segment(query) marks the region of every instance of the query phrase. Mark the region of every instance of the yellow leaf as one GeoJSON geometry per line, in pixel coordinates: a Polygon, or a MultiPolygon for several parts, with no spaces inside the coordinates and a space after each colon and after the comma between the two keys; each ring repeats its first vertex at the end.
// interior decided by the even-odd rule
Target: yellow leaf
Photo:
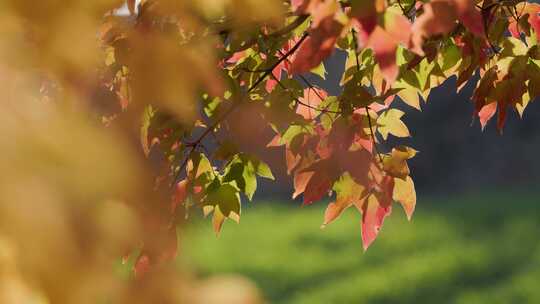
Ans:
{"type": "Polygon", "coordinates": [[[402,90],[397,94],[401,99],[404,102],[408,105],[418,110],[421,110],[420,104],[420,100],[416,89],[412,88],[408,88],[402,90]]]}
{"type": "Polygon", "coordinates": [[[522,96],[522,100],[520,103],[516,103],[515,107],[521,119],[522,117],[523,119],[523,113],[525,109],[530,101],[530,96],[528,92],[527,92],[522,96]]]}
{"type": "Polygon", "coordinates": [[[390,109],[382,113],[377,120],[378,130],[382,136],[385,141],[388,137],[388,134],[391,134],[397,137],[409,137],[410,135],[409,131],[406,125],[401,121],[401,117],[405,114],[403,111],[396,109],[390,109]]]}
{"type": "Polygon", "coordinates": [[[213,217],[212,221],[214,230],[216,234],[219,234],[223,223],[226,218],[222,213],[219,208],[219,206],[215,206],[214,211],[213,217]]]}
{"type": "Polygon", "coordinates": [[[389,174],[395,177],[404,178],[409,175],[410,171],[406,161],[416,155],[417,151],[409,147],[401,146],[392,149],[392,152],[388,155],[384,155],[383,160],[383,169],[389,174]]]}
{"type": "Polygon", "coordinates": [[[407,176],[404,180],[400,178],[394,178],[393,200],[401,204],[404,209],[407,216],[408,220],[411,220],[412,215],[414,211],[416,203],[416,195],[414,183],[411,177],[407,176]]]}
{"type": "Polygon", "coordinates": [[[335,183],[333,188],[336,193],[336,201],[329,204],[325,212],[324,217],[324,221],[321,229],[336,219],[342,214],[344,210],[351,206],[355,202],[360,201],[366,194],[366,190],[364,186],[359,184],[351,177],[349,173],[346,173],[335,183]]]}

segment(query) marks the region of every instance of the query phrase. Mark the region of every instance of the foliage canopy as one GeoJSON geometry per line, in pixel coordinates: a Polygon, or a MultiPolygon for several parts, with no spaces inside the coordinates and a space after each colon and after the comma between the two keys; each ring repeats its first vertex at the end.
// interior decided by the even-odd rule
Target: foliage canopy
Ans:
{"type": "MultiPolygon", "coordinates": [[[[210,216],[217,233],[227,218],[239,222],[243,202],[253,198],[259,178],[274,179],[275,160],[264,162],[259,152],[265,148],[283,148],[287,172],[294,177],[294,198],[302,195],[304,204],[312,204],[333,193],[333,199],[325,211],[323,225],[331,224],[347,207],[355,207],[361,215],[362,240],[365,249],[375,240],[386,216],[390,215],[394,201],[402,206],[409,220],[415,209],[416,193],[407,163],[418,151],[403,145],[387,148],[389,137],[407,138],[410,134],[395,103],[398,99],[419,110],[432,89],[455,76],[458,90],[471,81],[478,81],[471,99],[474,105],[473,120],[479,119],[482,129],[497,113],[496,126],[502,132],[508,111],[514,108],[521,116],[528,103],[540,94],[540,5],[520,0],[372,0],[292,0],[288,1],[222,0],[181,1],[177,0],[24,1],[8,0],[0,3],[0,77],[5,85],[0,135],[13,141],[1,144],[6,157],[0,163],[21,180],[32,180],[30,189],[55,202],[62,215],[73,220],[96,206],[84,203],[69,205],[71,201],[84,202],[118,200],[113,209],[129,218],[129,228],[106,227],[131,233],[119,235],[122,253],[135,251],[135,270],[140,274],[176,255],[176,225],[198,209],[210,216]],[[326,78],[324,60],[337,51],[347,56],[338,97],[315,85],[305,77],[310,73],[326,78]],[[118,13],[124,4],[130,14],[118,13]]],[[[26,194],[2,179],[0,219],[0,236],[13,232],[27,224],[8,201],[27,201],[26,194]]],[[[73,248],[79,248],[75,237],[100,225],[89,219],[88,228],[73,232],[73,248]]],[[[113,253],[118,253],[117,241],[106,239],[113,253]]],[[[74,267],[82,256],[75,254],[66,267],[74,267]]],[[[36,203],[27,203],[25,208],[33,210],[36,203]]],[[[46,238],[37,243],[52,243],[46,238]]]]}

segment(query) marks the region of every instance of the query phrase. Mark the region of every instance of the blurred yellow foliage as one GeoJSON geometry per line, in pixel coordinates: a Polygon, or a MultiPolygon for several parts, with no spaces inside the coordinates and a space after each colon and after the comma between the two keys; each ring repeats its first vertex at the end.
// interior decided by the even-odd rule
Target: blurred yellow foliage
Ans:
{"type": "MultiPolygon", "coordinates": [[[[214,38],[191,41],[187,32],[183,42],[133,25],[107,38],[107,23],[117,18],[113,12],[125,3],[119,0],[42,0],[7,0],[0,3],[0,101],[0,152],[0,273],[0,303],[147,303],[199,303],[200,294],[209,292],[191,278],[168,267],[158,267],[142,279],[126,280],[114,274],[113,266],[122,256],[141,245],[141,240],[155,237],[147,233],[141,214],[156,206],[163,206],[169,194],[156,192],[135,131],[139,126],[139,111],[148,103],[162,104],[182,119],[191,120],[196,116],[194,100],[201,84],[215,90],[223,90],[217,67],[214,38]],[[132,87],[120,89],[119,97],[128,99],[134,110],[126,119],[104,127],[98,111],[114,92],[101,84],[128,78],[132,87]],[[120,37],[128,37],[130,45],[112,55],[104,43],[112,43],[120,37]],[[123,61],[132,69],[121,68],[117,75],[102,74],[101,67],[123,61]]],[[[278,15],[280,6],[265,4],[258,8],[259,1],[162,1],[160,9],[173,9],[188,21],[189,31],[201,31],[205,25],[198,23],[196,15],[201,13],[210,16],[244,2],[256,18],[278,15]]],[[[238,303],[259,303],[260,297],[250,288],[246,289],[251,301],[238,303]]]]}

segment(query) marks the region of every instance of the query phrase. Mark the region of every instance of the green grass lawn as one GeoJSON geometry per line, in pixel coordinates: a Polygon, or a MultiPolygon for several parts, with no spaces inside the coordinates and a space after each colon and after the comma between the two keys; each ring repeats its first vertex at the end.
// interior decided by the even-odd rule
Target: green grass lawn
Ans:
{"type": "Polygon", "coordinates": [[[263,201],[251,203],[243,212],[240,225],[227,221],[219,238],[213,233],[210,221],[198,221],[187,228],[184,237],[182,263],[201,275],[237,273],[247,276],[257,284],[270,303],[431,303],[540,303],[540,196],[511,194],[440,200],[420,199],[412,222],[407,222],[403,212],[397,204],[374,244],[364,254],[361,243],[359,215],[351,208],[339,219],[324,229],[320,229],[325,204],[298,208],[298,203],[272,204],[263,201]]]}

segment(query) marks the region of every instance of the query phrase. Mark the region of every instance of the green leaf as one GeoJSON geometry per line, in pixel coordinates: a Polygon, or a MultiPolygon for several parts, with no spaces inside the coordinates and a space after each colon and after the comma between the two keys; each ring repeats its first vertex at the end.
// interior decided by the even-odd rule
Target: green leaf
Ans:
{"type": "Polygon", "coordinates": [[[304,133],[308,133],[306,127],[304,126],[296,125],[292,125],[287,129],[281,137],[280,142],[280,144],[286,144],[291,142],[291,140],[299,134],[304,133]]]}
{"type": "Polygon", "coordinates": [[[231,184],[226,183],[222,184],[213,191],[208,194],[204,200],[204,205],[215,206],[219,206],[219,210],[222,212],[225,217],[229,217],[233,211],[236,215],[240,215],[240,210],[241,206],[240,199],[237,189],[231,184]]]}
{"type": "Polygon", "coordinates": [[[256,168],[257,175],[259,175],[259,176],[273,180],[275,179],[271,170],[269,166],[265,163],[261,161],[256,168]]]}
{"type": "Polygon", "coordinates": [[[249,200],[252,200],[254,194],[257,188],[257,183],[256,176],[258,175],[265,178],[274,179],[274,177],[268,165],[252,156],[244,154],[237,154],[230,163],[226,166],[223,181],[233,183],[247,196],[249,200]]]}
{"type": "Polygon", "coordinates": [[[251,201],[255,192],[257,188],[257,182],[256,175],[251,172],[252,171],[244,170],[243,174],[244,182],[245,182],[244,191],[245,194],[248,198],[251,201]]]}
{"type": "Polygon", "coordinates": [[[445,46],[441,53],[442,63],[441,68],[444,72],[455,66],[459,61],[461,57],[461,53],[458,47],[454,44],[447,44],[449,45],[445,46]]]}
{"type": "Polygon", "coordinates": [[[311,70],[310,72],[321,77],[323,79],[327,79],[325,78],[326,74],[326,70],[323,62],[321,62],[318,66],[311,70]]]}
{"type": "Polygon", "coordinates": [[[244,192],[246,188],[246,182],[244,176],[245,164],[237,159],[229,163],[225,169],[225,173],[223,177],[223,182],[233,183],[239,189],[244,192]]]}
{"type": "Polygon", "coordinates": [[[423,91],[427,86],[429,79],[430,76],[435,66],[435,61],[429,62],[427,58],[424,58],[420,63],[417,68],[417,76],[419,84],[419,89],[423,91]]]}

